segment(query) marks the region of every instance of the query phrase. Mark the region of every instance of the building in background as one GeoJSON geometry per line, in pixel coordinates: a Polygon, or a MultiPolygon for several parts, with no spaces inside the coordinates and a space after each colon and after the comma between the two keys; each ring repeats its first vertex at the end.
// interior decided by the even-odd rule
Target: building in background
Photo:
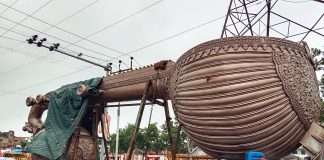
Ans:
{"type": "Polygon", "coordinates": [[[16,137],[14,133],[14,131],[10,130],[7,132],[0,132],[0,148],[1,150],[9,148],[14,148],[21,145],[22,141],[27,141],[28,139],[28,137],[16,137]]]}

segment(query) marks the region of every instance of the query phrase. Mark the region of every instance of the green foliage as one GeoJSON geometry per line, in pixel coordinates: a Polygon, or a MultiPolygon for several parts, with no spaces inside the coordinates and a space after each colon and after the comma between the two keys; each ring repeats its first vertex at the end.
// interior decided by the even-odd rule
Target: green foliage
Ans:
{"type": "MultiPolygon", "coordinates": [[[[187,146],[186,136],[184,132],[181,130],[180,134],[180,138],[178,144],[178,153],[188,153],[187,146]]],[[[166,124],[161,125],[162,131],[161,137],[164,143],[163,145],[165,149],[171,150],[168,135],[167,128],[166,124]]],[[[179,124],[176,120],[176,122],[171,121],[171,132],[174,140],[175,139],[175,135],[176,136],[179,124]]]]}
{"type": "Polygon", "coordinates": [[[31,143],[26,140],[22,140],[20,143],[21,147],[24,148],[25,148],[29,143],[31,143]]]}
{"type": "Polygon", "coordinates": [[[8,132],[0,132],[0,137],[8,138],[8,132]]]}
{"type": "Polygon", "coordinates": [[[314,58],[315,65],[316,71],[320,71],[321,75],[321,79],[319,81],[319,85],[321,96],[321,114],[319,120],[319,122],[324,123],[324,103],[322,99],[324,95],[324,73],[323,75],[324,67],[324,52],[321,50],[317,48],[312,48],[311,51],[314,58]]]}
{"type": "Polygon", "coordinates": [[[324,123],[324,102],[321,98],[321,114],[320,115],[319,122],[324,123]]]}
{"type": "MultiPolygon", "coordinates": [[[[157,154],[163,151],[170,151],[170,146],[167,129],[166,125],[164,124],[159,128],[157,127],[157,123],[153,123],[147,128],[143,128],[139,130],[136,141],[135,148],[144,151],[146,150],[149,154],[153,152],[157,154]]],[[[126,153],[128,149],[132,134],[134,129],[134,125],[130,124],[129,124],[124,128],[119,130],[119,153],[126,153]]],[[[178,153],[187,153],[187,149],[186,147],[187,145],[185,132],[181,131],[180,138],[178,145],[178,153]]],[[[116,144],[116,135],[115,132],[112,136],[111,140],[107,143],[110,144],[112,153],[113,152],[115,152],[116,144]]],[[[174,140],[176,135],[178,127],[178,123],[173,123],[172,121],[171,126],[171,130],[174,140]]]]}
{"type": "MultiPolygon", "coordinates": [[[[119,152],[122,153],[126,153],[128,149],[128,148],[131,138],[134,128],[135,128],[133,124],[129,124],[124,128],[119,130],[119,152]]],[[[144,148],[144,134],[142,129],[140,129],[138,133],[137,140],[136,138],[136,143],[135,147],[138,148],[144,148]]],[[[116,144],[116,133],[112,134],[111,141],[108,142],[110,145],[113,152],[115,152],[116,144]]]]}

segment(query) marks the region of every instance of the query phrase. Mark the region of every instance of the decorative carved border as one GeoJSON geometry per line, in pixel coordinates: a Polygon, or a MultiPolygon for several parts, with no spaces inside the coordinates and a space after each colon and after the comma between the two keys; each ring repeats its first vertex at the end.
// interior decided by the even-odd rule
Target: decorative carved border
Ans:
{"type": "MultiPolygon", "coordinates": [[[[189,50],[178,59],[175,66],[171,72],[172,74],[169,80],[168,91],[174,107],[175,115],[176,113],[176,92],[178,84],[178,80],[182,67],[199,60],[220,54],[233,53],[240,51],[249,51],[272,52],[275,57],[279,53],[284,54],[288,53],[290,57],[291,55],[298,56],[298,60],[302,61],[303,66],[302,68],[298,67],[298,63],[289,65],[297,67],[295,70],[300,70],[304,77],[297,80],[292,84],[295,85],[301,83],[305,83],[303,88],[295,88],[300,89],[298,94],[294,87],[290,87],[291,83],[287,79],[283,70],[285,70],[280,58],[273,58],[276,64],[277,72],[284,84],[284,89],[290,98],[294,108],[303,123],[307,129],[312,121],[318,118],[319,114],[320,101],[318,92],[317,82],[312,64],[312,59],[307,52],[307,47],[294,42],[279,38],[246,36],[243,37],[232,37],[221,39],[212,40],[201,44],[189,50]],[[304,103],[300,98],[306,98],[304,103]],[[307,93],[300,93],[306,89],[307,93]],[[304,70],[303,67],[307,67],[304,70]]],[[[286,62],[284,63],[288,64],[290,63],[286,62]]]]}
{"type": "Polygon", "coordinates": [[[276,65],[277,72],[279,76],[283,83],[284,88],[291,102],[294,109],[297,113],[301,121],[303,122],[307,129],[310,127],[311,123],[319,117],[320,111],[320,100],[319,91],[314,69],[310,62],[304,54],[300,52],[296,52],[292,50],[283,50],[282,52],[273,52],[273,59],[276,65]]]}

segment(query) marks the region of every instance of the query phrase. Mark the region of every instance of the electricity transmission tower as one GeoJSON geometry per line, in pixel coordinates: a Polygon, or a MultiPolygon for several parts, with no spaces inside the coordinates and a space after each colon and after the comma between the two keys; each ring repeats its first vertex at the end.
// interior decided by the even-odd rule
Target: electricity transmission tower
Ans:
{"type": "MultiPolygon", "coordinates": [[[[314,33],[320,36],[324,37],[324,25],[320,26],[319,24],[324,24],[324,12],[320,15],[313,25],[309,26],[304,25],[274,11],[274,9],[279,1],[283,1],[292,2],[287,0],[231,0],[229,5],[227,14],[223,28],[221,38],[235,36],[273,36],[285,38],[287,39],[294,38],[300,39],[302,42],[310,33],[314,33]]],[[[322,5],[324,8],[324,1],[320,0],[314,0],[308,3],[316,3],[316,5],[322,5]]]]}

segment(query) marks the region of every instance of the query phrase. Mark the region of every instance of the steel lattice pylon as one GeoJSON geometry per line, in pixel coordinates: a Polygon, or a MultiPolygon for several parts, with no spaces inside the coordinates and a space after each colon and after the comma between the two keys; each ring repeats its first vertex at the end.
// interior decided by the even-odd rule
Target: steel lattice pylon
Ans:
{"type": "MultiPolygon", "coordinates": [[[[324,12],[320,15],[316,22],[311,26],[306,26],[273,11],[274,6],[275,7],[279,0],[231,0],[229,5],[227,14],[223,28],[221,38],[235,36],[273,36],[273,33],[280,37],[288,39],[297,36],[301,37],[300,43],[302,41],[312,32],[323,37],[324,37],[324,26],[318,26],[319,22],[324,20],[324,12]],[[299,32],[291,32],[291,28],[299,28],[299,32]]],[[[314,2],[324,6],[324,1],[320,0],[314,0],[313,4],[314,2]]]]}

